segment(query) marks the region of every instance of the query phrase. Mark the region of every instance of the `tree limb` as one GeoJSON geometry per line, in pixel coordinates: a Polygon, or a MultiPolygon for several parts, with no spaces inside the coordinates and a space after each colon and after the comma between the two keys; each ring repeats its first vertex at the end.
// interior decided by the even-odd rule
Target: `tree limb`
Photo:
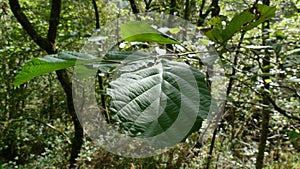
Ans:
{"type": "MultiPolygon", "coordinates": [[[[233,66],[235,67],[236,66],[238,61],[238,57],[240,53],[240,49],[244,38],[245,32],[242,32],[241,36],[239,40],[238,47],[237,45],[237,50],[234,56],[233,66]]],[[[226,94],[228,97],[230,93],[234,82],[234,80],[233,75],[234,77],[236,73],[236,69],[234,67],[232,70],[232,73],[231,73],[229,82],[228,87],[226,93],[226,94]]]]}
{"type": "MultiPolygon", "coordinates": [[[[57,36],[57,29],[58,27],[61,8],[61,0],[51,0],[51,12],[49,22],[49,26],[48,30],[47,39],[42,37],[34,28],[30,21],[29,21],[27,17],[23,12],[21,8],[18,0],[9,0],[10,8],[11,6],[12,11],[20,24],[21,24],[23,28],[40,48],[44,50],[49,54],[57,53],[55,43],[57,36]]],[[[56,71],[57,77],[64,90],[66,94],[67,100],[67,105],[68,113],[71,115],[75,130],[75,134],[74,138],[72,142],[72,147],[70,161],[70,168],[74,168],[74,164],[76,163],[76,159],[81,149],[83,142],[83,129],[76,114],[73,102],[72,83],[70,78],[66,70],[60,70],[56,71]]]]}
{"type": "Polygon", "coordinates": [[[199,17],[197,22],[197,26],[202,26],[206,18],[209,14],[211,12],[211,8],[209,8],[204,14],[203,11],[205,6],[205,2],[207,1],[203,0],[202,1],[199,13],[199,17]]]}
{"type": "Polygon", "coordinates": [[[96,25],[96,29],[100,29],[99,17],[98,8],[96,1],[97,0],[92,0],[94,8],[95,17],[96,25]]]}
{"type": "Polygon", "coordinates": [[[151,8],[150,7],[152,0],[146,1],[148,0],[144,0],[146,12],[147,11],[151,8]]]}
{"type": "Polygon", "coordinates": [[[77,116],[74,106],[72,88],[72,83],[70,78],[66,70],[58,70],[56,72],[58,79],[60,82],[66,94],[67,100],[68,113],[71,115],[74,126],[75,131],[75,135],[72,142],[72,147],[70,161],[70,168],[74,168],[74,164],[76,163],[76,157],[77,159],[79,152],[80,154],[81,147],[83,143],[83,129],[77,116]]]}
{"type": "Polygon", "coordinates": [[[189,0],[186,0],[185,3],[184,17],[184,19],[189,20],[190,12],[190,4],[189,0]]]}
{"type": "Polygon", "coordinates": [[[203,13],[203,10],[205,6],[205,2],[207,1],[203,0],[202,1],[202,2],[199,13],[199,17],[197,22],[197,26],[202,26],[205,20],[211,11],[211,16],[213,17],[219,15],[220,10],[219,3],[218,5],[219,1],[217,0],[212,0],[212,1],[209,7],[205,13],[203,13]]]}
{"type": "MultiPolygon", "coordinates": [[[[266,143],[268,138],[269,130],[269,126],[271,114],[270,108],[264,107],[262,111],[262,115],[261,120],[262,120],[261,125],[260,135],[258,148],[258,152],[256,158],[256,163],[255,165],[256,169],[262,169],[264,166],[264,153],[266,149],[267,145],[266,143]]],[[[263,34],[266,30],[270,29],[270,23],[271,22],[267,21],[262,24],[262,45],[265,46],[267,45],[267,39],[271,38],[269,33],[263,34]]],[[[262,59],[261,69],[267,66],[270,66],[271,62],[270,63],[271,57],[269,51],[265,49],[264,52],[265,53],[263,58],[262,59]]],[[[264,86],[264,90],[269,90],[270,88],[270,84],[265,81],[271,77],[269,76],[265,76],[267,77],[261,77],[263,78],[264,86]]],[[[270,105],[269,100],[267,96],[266,95],[262,95],[262,104],[266,105],[270,105]]],[[[270,5],[270,0],[262,0],[264,5],[270,5]]],[[[267,69],[262,69],[260,70],[264,73],[270,73],[270,69],[269,68],[267,69]]]]}
{"type": "Polygon", "coordinates": [[[279,107],[276,103],[270,96],[271,95],[265,94],[266,98],[267,97],[269,102],[271,103],[275,110],[284,116],[290,119],[296,120],[300,122],[300,118],[296,116],[289,115],[289,113],[283,109],[279,107]]]}
{"type": "Polygon", "coordinates": [[[23,12],[21,8],[18,0],[9,0],[9,2],[11,9],[18,21],[22,26],[24,29],[34,41],[37,44],[43,49],[47,51],[48,53],[52,53],[54,52],[49,49],[52,49],[51,44],[48,40],[40,36],[36,31],[27,17],[23,12]]]}
{"type": "Polygon", "coordinates": [[[134,0],[129,0],[130,2],[131,7],[132,11],[134,14],[139,13],[139,11],[134,0]]]}
{"type": "Polygon", "coordinates": [[[52,43],[53,52],[56,53],[56,47],[55,43],[57,35],[57,29],[59,22],[60,15],[61,9],[61,0],[52,0],[51,5],[51,12],[49,22],[49,26],[48,30],[47,39],[48,40],[52,43]]]}

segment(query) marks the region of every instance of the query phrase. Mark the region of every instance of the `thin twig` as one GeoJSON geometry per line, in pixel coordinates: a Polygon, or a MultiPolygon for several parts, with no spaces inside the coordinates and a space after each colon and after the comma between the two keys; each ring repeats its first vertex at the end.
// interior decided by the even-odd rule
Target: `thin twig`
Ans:
{"type": "Polygon", "coordinates": [[[296,116],[288,115],[291,113],[289,113],[285,110],[284,110],[277,105],[275,101],[271,98],[269,94],[265,93],[265,96],[269,99],[267,100],[271,103],[275,110],[284,116],[290,119],[297,120],[299,122],[300,122],[300,118],[296,116]]]}
{"type": "MultiPolygon", "coordinates": [[[[242,32],[241,37],[240,37],[238,45],[236,49],[237,49],[237,50],[234,56],[233,66],[235,67],[237,65],[238,57],[239,53],[240,55],[240,50],[239,50],[242,44],[244,38],[245,32],[242,32]]],[[[229,82],[228,87],[226,93],[227,97],[230,93],[233,85],[234,80],[233,76],[236,74],[236,70],[237,69],[233,68],[229,82]]]]}

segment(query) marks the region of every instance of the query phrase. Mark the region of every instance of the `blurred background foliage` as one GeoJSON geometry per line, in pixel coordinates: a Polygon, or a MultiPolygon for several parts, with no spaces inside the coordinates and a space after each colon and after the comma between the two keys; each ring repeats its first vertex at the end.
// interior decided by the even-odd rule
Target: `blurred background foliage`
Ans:
{"type": "MultiPolygon", "coordinates": [[[[209,158],[211,168],[254,168],[259,140],[262,109],[266,106],[271,110],[271,115],[265,160],[265,168],[300,168],[300,121],[280,113],[272,104],[265,105],[261,103],[263,86],[262,77],[268,75],[270,87],[269,92],[273,100],[278,107],[295,117],[300,117],[300,56],[300,44],[299,40],[300,32],[300,1],[296,0],[286,1],[271,1],[271,5],[277,7],[276,16],[270,20],[270,29],[266,30],[269,35],[265,46],[262,46],[262,33],[261,26],[245,33],[242,40],[239,32],[225,44],[216,46],[229,79],[234,79],[226,104],[225,113],[218,129],[211,158],[209,152],[212,142],[208,138],[202,146],[191,149],[196,144],[199,134],[195,133],[187,139],[186,143],[179,144],[166,153],[143,159],[132,159],[116,156],[94,145],[86,138],[76,165],[80,168],[206,168],[209,158]],[[266,75],[262,72],[259,63],[266,47],[271,54],[270,74],[266,75]],[[233,68],[236,72],[233,76],[232,72],[233,68]]],[[[56,78],[56,74],[52,73],[37,78],[17,88],[13,86],[13,80],[21,65],[33,57],[40,57],[46,55],[30,38],[13,15],[8,5],[8,0],[0,0],[0,21],[0,99],[0,168],[66,168],[68,164],[68,157],[70,153],[70,140],[74,135],[71,119],[66,111],[64,92],[56,78]]],[[[79,51],[95,30],[94,10],[92,1],[82,0],[73,1],[65,0],[63,3],[58,35],[58,46],[59,50],[79,51]]],[[[135,2],[140,12],[149,11],[171,13],[187,19],[196,24],[199,20],[199,12],[203,1],[189,0],[189,10],[186,10],[186,0],[175,0],[175,7],[173,1],[153,0],[149,5],[141,0],[136,0],[135,2]]],[[[20,0],[22,8],[38,31],[45,35],[48,27],[48,20],[50,12],[50,2],[39,0],[30,1],[20,0]]],[[[104,26],[120,16],[125,16],[132,12],[129,3],[122,1],[109,1],[101,0],[97,2],[100,18],[100,25],[104,26]]],[[[220,14],[230,20],[236,13],[252,6],[255,1],[248,1],[225,0],[219,2],[220,14]]],[[[209,14],[200,28],[211,28],[211,17],[209,14]]],[[[208,10],[211,2],[205,2],[203,11],[208,10]]]]}

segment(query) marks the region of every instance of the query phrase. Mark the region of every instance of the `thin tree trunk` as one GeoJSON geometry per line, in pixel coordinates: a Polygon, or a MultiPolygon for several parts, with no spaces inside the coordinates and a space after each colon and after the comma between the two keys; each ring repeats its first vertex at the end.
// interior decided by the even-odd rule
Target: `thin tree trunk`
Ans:
{"type": "MultiPolygon", "coordinates": [[[[23,12],[21,8],[18,0],[9,0],[10,7],[15,16],[24,29],[38,46],[44,50],[49,54],[53,54],[57,53],[56,46],[57,30],[59,22],[60,15],[61,9],[61,0],[51,0],[51,10],[47,38],[44,38],[36,31],[31,23],[23,12]]],[[[83,143],[83,130],[81,125],[77,117],[74,106],[73,102],[72,87],[72,83],[70,78],[66,70],[60,70],[56,71],[57,77],[63,88],[66,94],[67,100],[67,104],[68,112],[71,116],[74,125],[75,135],[72,142],[72,145],[70,161],[70,167],[73,168],[83,143]]]]}
{"type": "Polygon", "coordinates": [[[70,164],[70,168],[74,168],[74,164],[76,163],[76,159],[78,156],[80,152],[83,142],[83,129],[78,118],[77,117],[76,112],[74,107],[73,98],[72,87],[72,83],[70,78],[66,70],[58,70],[60,71],[56,71],[57,76],[66,94],[67,100],[68,113],[70,114],[74,125],[75,135],[72,141],[72,143],[71,147],[72,147],[71,151],[71,155],[69,160],[70,164]]]}
{"type": "Polygon", "coordinates": [[[189,20],[190,14],[190,1],[188,0],[186,0],[185,5],[184,15],[184,19],[189,20]]]}
{"type": "MultiPolygon", "coordinates": [[[[262,111],[262,120],[261,127],[259,144],[257,157],[256,160],[256,169],[262,169],[264,164],[264,154],[266,147],[266,143],[268,136],[269,130],[270,112],[270,108],[268,107],[264,107],[262,111]]],[[[269,73],[270,69],[269,68],[265,69],[270,65],[270,55],[266,48],[264,58],[262,58],[262,63],[261,67],[263,73],[269,73]]],[[[263,46],[267,45],[265,40],[269,38],[269,33],[264,32],[270,28],[269,21],[266,21],[266,22],[262,24],[262,36],[263,46]]],[[[269,84],[269,83],[265,81],[270,78],[269,76],[265,76],[264,78],[263,76],[264,86],[265,90],[269,90],[270,85],[269,84]]],[[[263,96],[262,104],[265,105],[269,105],[269,101],[268,96],[264,95],[263,96]]],[[[271,5],[269,0],[263,0],[263,4],[267,5],[271,5]]]]}
{"type": "Polygon", "coordinates": [[[94,8],[95,17],[96,25],[96,29],[100,29],[99,17],[98,8],[96,1],[97,0],[92,0],[94,8]]]}
{"type": "Polygon", "coordinates": [[[144,0],[145,4],[145,9],[147,12],[150,8],[150,7],[152,0],[146,1],[148,0],[144,0]]]}
{"type": "MultiPolygon", "coordinates": [[[[216,120],[216,125],[217,125],[215,129],[214,130],[211,143],[210,147],[209,154],[207,161],[206,169],[210,169],[209,168],[213,154],[214,146],[217,133],[218,135],[219,120],[216,120]]],[[[214,9],[211,14],[211,18],[212,17],[219,15],[220,10],[218,2],[218,0],[213,0],[211,5],[210,8],[214,8],[214,9]]]]}
{"type": "Polygon", "coordinates": [[[176,8],[176,0],[171,0],[170,7],[170,14],[173,15],[175,14],[176,8]]]}
{"type": "Polygon", "coordinates": [[[134,0],[129,0],[130,2],[131,7],[132,11],[134,14],[139,13],[139,11],[136,4],[134,0]]]}

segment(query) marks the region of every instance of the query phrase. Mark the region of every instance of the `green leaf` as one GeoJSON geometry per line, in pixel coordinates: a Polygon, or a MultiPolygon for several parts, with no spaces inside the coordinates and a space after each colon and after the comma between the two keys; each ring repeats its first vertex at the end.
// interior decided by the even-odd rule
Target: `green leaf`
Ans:
{"type": "Polygon", "coordinates": [[[250,30],[264,22],[271,19],[271,18],[275,16],[276,8],[276,7],[269,6],[261,4],[257,4],[256,7],[257,12],[256,12],[254,20],[256,20],[251,22],[243,28],[246,31],[250,30]]]}
{"type": "Polygon", "coordinates": [[[176,28],[172,28],[168,31],[170,31],[170,33],[175,34],[179,33],[181,30],[182,29],[176,28]]]}
{"type": "Polygon", "coordinates": [[[93,62],[100,59],[96,59],[96,57],[86,54],[79,53],[73,52],[64,52],[56,54],[48,55],[42,58],[34,58],[26,63],[25,64],[15,78],[14,83],[15,86],[18,86],[38,76],[58,70],[59,70],[74,66],[77,64],[82,64],[92,62],[93,62]]]}
{"type": "Polygon", "coordinates": [[[123,23],[125,24],[121,25],[120,35],[125,41],[132,42],[156,42],[162,44],[179,44],[181,43],[167,35],[160,32],[149,25],[143,22],[135,21],[130,21],[132,22],[123,23]]]}
{"type": "Polygon", "coordinates": [[[272,80],[270,79],[266,79],[264,80],[266,84],[268,84],[272,82],[272,80]]]}
{"type": "Polygon", "coordinates": [[[25,64],[15,78],[14,85],[18,86],[38,76],[55,71],[71,67],[76,66],[76,78],[83,78],[87,77],[91,75],[95,72],[95,69],[100,69],[101,71],[106,73],[113,68],[118,66],[121,62],[127,58],[139,60],[145,58],[155,55],[153,54],[148,54],[144,52],[140,51],[135,51],[109,52],[102,58],[98,58],[94,56],[88,54],[73,52],[65,51],[67,52],[62,52],[57,54],[47,55],[41,58],[34,58],[25,64]]]}
{"type": "Polygon", "coordinates": [[[72,38],[76,37],[77,36],[79,35],[76,33],[70,33],[63,35],[59,35],[58,42],[64,42],[69,39],[72,38]]]}
{"type": "Polygon", "coordinates": [[[208,22],[209,25],[219,27],[217,28],[222,28],[222,22],[227,20],[226,16],[225,16],[219,15],[221,16],[215,16],[211,18],[208,22]]]}
{"type": "Polygon", "coordinates": [[[296,140],[300,137],[300,134],[298,132],[294,131],[292,131],[292,130],[288,132],[289,137],[291,138],[289,139],[293,141],[296,140]]]}
{"type": "MultiPolygon", "coordinates": [[[[235,15],[229,22],[228,21],[224,30],[219,27],[218,26],[214,28],[207,31],[204,31],[207,37],[213,41],[217,43],[224,43],[226,42],[236,33],[243,31],[245,32],[252,29],[262,23],[270,19],[275,16],[275,14],[276,8],[274,7],[266,6],[268,5],[257,4],[255,7],[255,12],[250,12],[254,10],[253,9],[253,8],[246,9],[246,10],[240,13],[235,15]]],[[[216,22],[220,22],[220,20],[216,20],[216,18],[212,18],[212,23],[216,22]]]]}
{"type": "Polygon", "coordinates": [[[234,16],[230,22],[228,22],[224,31],[222,31],[223,42],[228,40],[236,33],[242,30],[243,30],[243,26],[252,21],[253,18],[254,20],[254,14],[250,13],[247,9],[246,11],[242,12],[241,13],[234,16]]]}
{"type": "Polygon", "coordinates": [[[209,45],[209,41],[206,39],[200,39],[200,41],[203,45],[208,46],[209,45]]]}
{"type": "Polygon", "coordinates": [[[138,137],[150,139],[151,144],[156,147],[162,147],[174,145],[181,141],[193,132],[198,130],[201,126],[202,122],[208,115],[211,102],[211,95],[203,74],[183,63],[169,61],[163,59],[159,60],[147,59],[149,60],[137,61],[126,64],[119,68],[119,77],[112,81],[108,90],[108,94],[112,97],[110,110],[112,114],[112,118],[120,124],[124,132],[133,137],[138,137]],[[162,136],[168,135],[167,139],[162,136]]]}
{"type": "Polygon", "coordinates": [[[222,35],[222,30],[218,28],[213,28],[215,29],[203,30],[202,30],[209,39],[217,43],[223,43],[224,41],[222,35]]]}

